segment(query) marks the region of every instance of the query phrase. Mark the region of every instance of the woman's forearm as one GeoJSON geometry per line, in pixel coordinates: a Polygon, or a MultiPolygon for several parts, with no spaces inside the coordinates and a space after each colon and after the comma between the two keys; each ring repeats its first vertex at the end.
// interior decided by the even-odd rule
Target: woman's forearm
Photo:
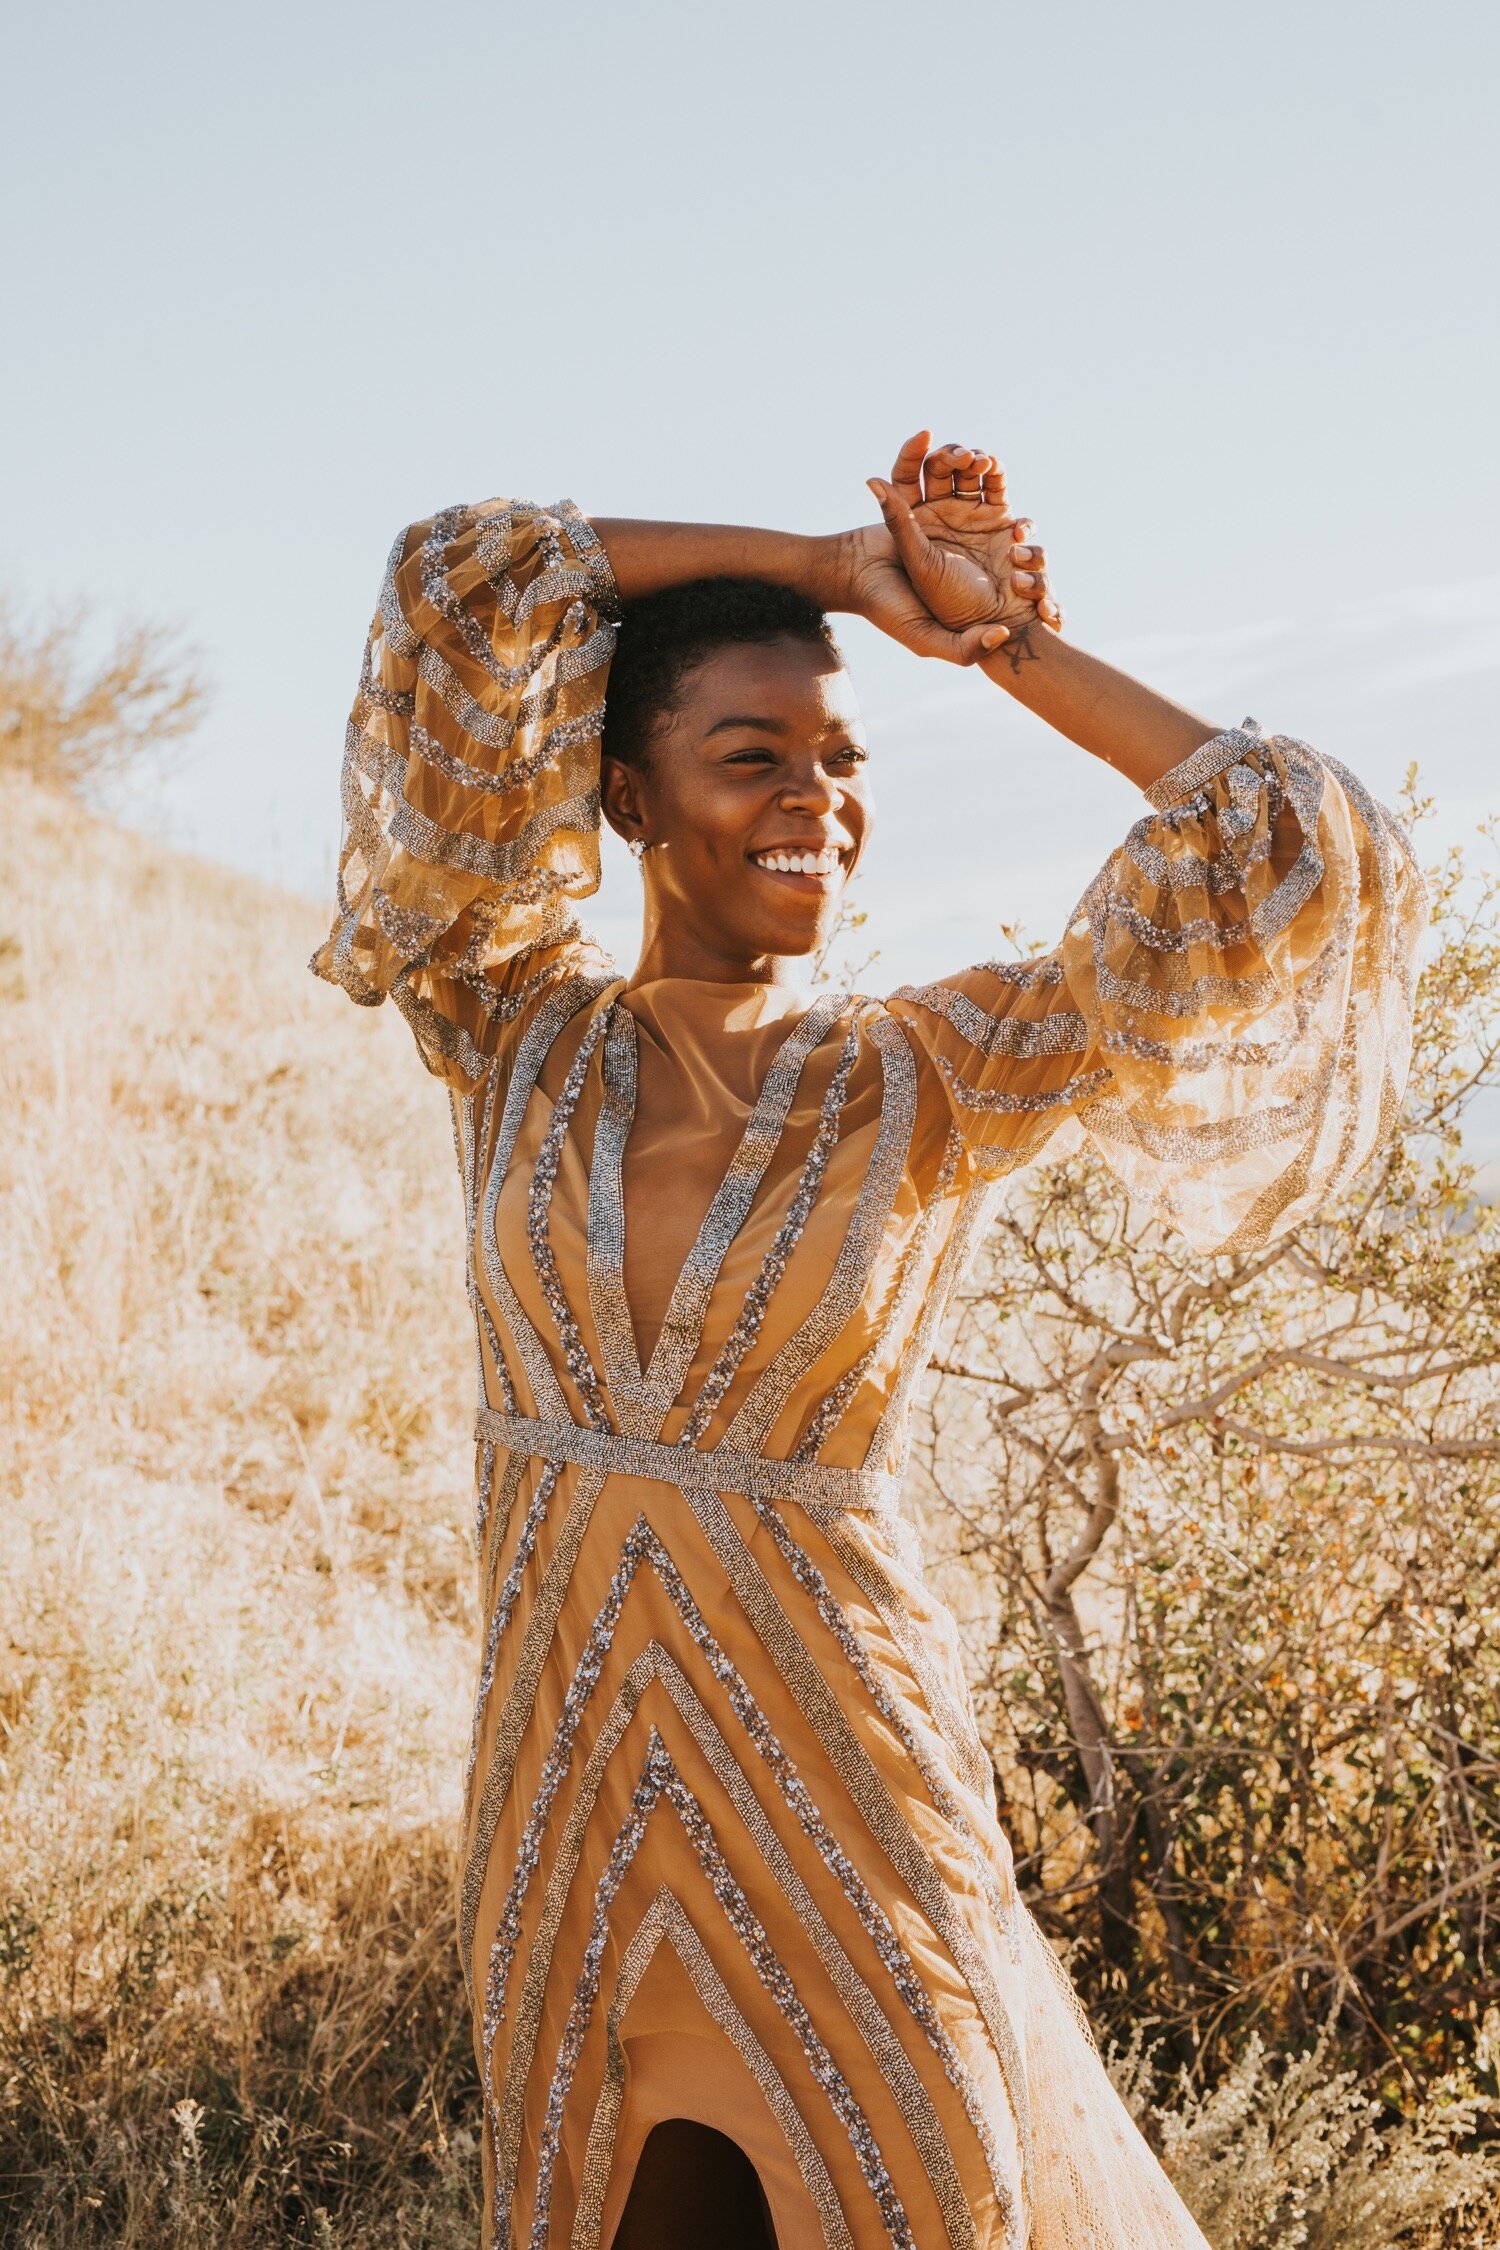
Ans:
{"type": "Polygon", "coordinates": [[[841,570],[842,542],[836,537],[815,537],[750,527],[594,517],[589,521],[604,544],[622,599],[632,600],[701,578],[723,576],[750,576],[799,590],[826,608],[845,607],[847,570],[841,570]]]}
{"type": "Polygon", "coordinates": [[[1011,637],[980,662],[990,678],[1058,731],[1145,790],[1222,729],[1060,637],[1038,622],[1011,628],[1011,637]]]}

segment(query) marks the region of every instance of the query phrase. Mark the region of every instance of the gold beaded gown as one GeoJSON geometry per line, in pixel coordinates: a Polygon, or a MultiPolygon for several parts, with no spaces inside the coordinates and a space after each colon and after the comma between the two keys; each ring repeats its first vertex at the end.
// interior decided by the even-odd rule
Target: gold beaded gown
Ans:
{"type": "Polygon", "coordinates": [[[1045,959],[985,965],[888,999],[667,979],[628,987],[573,914],[597,882],[598,764],[615,602],[607,555],[578,511],[493,500],[407,529],[392,551],[347,737],[337,919],[313,966],[365,1005],[392,996],[452,1096],[478,1360],[476,1531],[484,1617],[457,1913],[485,2095],[486,2241],[514,2250],[605,2250],[652,2124],[694,2118],[733,2137],[758,2168],[783,2250],[1186,2250],[1204,2240],[1116,2099],[1057,1960],[1019,1898],[949,1614],[928,1594],[899,1500],[909,1407],[950,1293],[1004,1176],[1081,1138],[1200,1249],[1245,1248],[1309,1212],[1366,1158],[1392,1116],[1406,1073],[1421,889],[1400,827],[1333,762],[1246,725],[1205,745],[1164,781],[1045,959]]]}

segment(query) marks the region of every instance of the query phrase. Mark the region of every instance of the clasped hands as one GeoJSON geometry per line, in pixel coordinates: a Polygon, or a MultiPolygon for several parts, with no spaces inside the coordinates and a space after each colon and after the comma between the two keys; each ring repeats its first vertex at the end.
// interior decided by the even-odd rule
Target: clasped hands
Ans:
{"type": "Polygon", "coordinates": [[[1031,520],[1012,515],[1003,470],[991,454],[953,443],[932,450],[930,433],[922,430],[902,445],[889,479],[868,480],[885,522],[843,535],[848,606],[918,654],[970,666],[1011,644],[1013,656],[1038,625],[1057,632],[1062,616],[1048,588],[1045,549],[1035,542],[1031,520]]]}

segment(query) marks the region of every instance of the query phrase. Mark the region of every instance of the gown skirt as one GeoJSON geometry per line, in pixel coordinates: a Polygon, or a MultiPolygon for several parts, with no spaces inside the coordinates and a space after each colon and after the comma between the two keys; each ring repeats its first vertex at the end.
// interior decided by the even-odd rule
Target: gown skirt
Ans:
{"type": "Polygon", "coordinates": [[[627,986],[575,915],[598,881],[599,745],[618,610],[607,554],[578,510],[493,500],[403,530],[390,557],[347,736],[337,914],[313,967],[363,1005],[393,998],[452,1098],[479,1379],[475,1526],[483,1621],[458,1889],[458,1932],[484,2092],[485,2242],[512,2250],[606,2250],[651,2127],[685,2117],[729,2135],[756,2165],[783,2250],[1204,2250],[1203,2238],[1116,2096],[1061,1966],[1018,1893],[951,1615],[928,1591],[900,1495],[912,1401],[950,1297],[1008,1175],[1087,1141],[1126,1184],[1203,1253],[1245,1250],[1305,1217],[1365,1160],[1391,1122],[1406,1076],[1422,887],[1400,826],[1335,763],[1248,723],[1206,744],[1161,783],[1048,955],[986,964],[886,997],[668,979],[627,986]]]}

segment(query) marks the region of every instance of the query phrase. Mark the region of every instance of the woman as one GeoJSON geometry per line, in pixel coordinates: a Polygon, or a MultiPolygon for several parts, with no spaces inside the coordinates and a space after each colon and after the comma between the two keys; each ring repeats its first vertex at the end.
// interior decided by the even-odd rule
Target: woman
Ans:
{"type": "Polygon", "coordinates": [[[1349,775],[1297,743],[1201,721],[1061,639],[1041,554],[990,457],[921,435],[875,489],[886,524],[826,541],[736,529],[596,520],[504,502],[448,511],[402,534],[393,551],[348,736],[338,915],[315,968],[367,1005],[393,995],[453,1097],[479,1358],[477,1519],[484,1625],[458,1913],[485,2091],[487,2239],[506,2245],[725,2245],[1174,2250],[1203,2240],[1116,2101],[1055,1959],[1019,1900],[949,1616],[928,1597],[897,1502],[911,1395],[997,1180],[1082,1138],[1201,1250],[1246,1249],[1310,1212],[1369,1156],[1402,1094],[1422,893],[1400,830],[1349,775]],[[883,1002],[801,985],[870,836],[866,748],[852,689],[823,613],[860,612],[918,651],[968,663],[1141,786],[1151,803],[1045,959],[983,965],[883,1002]],[[646,927],[639,965],[624,979],[584,933],[570,903],[595,888],[600,801],[641,862],[646,927]]]}

